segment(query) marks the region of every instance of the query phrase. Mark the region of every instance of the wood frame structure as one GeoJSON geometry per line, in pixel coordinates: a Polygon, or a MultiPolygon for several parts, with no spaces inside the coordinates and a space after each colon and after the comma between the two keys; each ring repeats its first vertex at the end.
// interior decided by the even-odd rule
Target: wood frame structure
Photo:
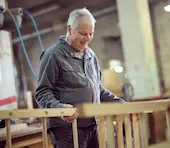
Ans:
{"type": "MultiPolygon", "coordinates": [[[[48,117],[54,117],[69,116],[78,111],[80,117],[90,117],[94,116],[99,118],[99,131],[98,129],[99,137],[99,142],[100,148],[106,148],[106,143],[108,148],[115,148],[116,143],[119,148],[162,148],[160,147],[169,148],[170,146],[170,109],[169,111],[170,104],[170,100],[160,101],[141,102],[133,103],[122,103],[124,104],[116,103],[112,103],[90,104],[85,104],[77,105],[76,108],[71,108],[49,109],[28,109],[12,110],[0,111],[0,119],[6,119],[6,148],[12,148],[12,144],[11,139],[12,137],[10,127],[10,119],[19,118],[28,118],[33,117],[42,118],[42,130],[43,148],[48,148],[47,130],[46,119],[48,117]],[[148,142],[146,123],[146,117],[148,113],[156,112],[161,111],[165,112],[165,116],[167,125],[167,141],[154,145],[149,145],[148,142]],[[123,135],[123,123],[125,127],[125,135],[123,135]],[[106,134],[101,130],[106,129],[106,134]]],[[[78,148],[77,119],[72,124],[73,130],[74,148],[78,148]]]]}

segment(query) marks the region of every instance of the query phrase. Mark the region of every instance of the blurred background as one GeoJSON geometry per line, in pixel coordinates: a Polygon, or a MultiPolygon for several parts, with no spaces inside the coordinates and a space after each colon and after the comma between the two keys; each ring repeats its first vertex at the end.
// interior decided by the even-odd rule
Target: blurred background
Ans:
{"type": "MultiPolygon", "coordinates": [[[[8,8],[14,8],[19,7],[30,12],[35,19],[41,36],[44,48],[46,49],[58,39],[60,35],[65,35],[66,31],[66,23],[68,18],[69,12],[77,8],[81,8],[85,7],[92,12],[97,21],[93,40],[89,46],[94,50],[99,60],[100,65],[102,69],[104,83],[107,88],[118,96],[123,97],[127,95],[128,99],[145,99],[166,96],[170,87],[170,79],[169,74],[170,70],[169,66],[170,58],[169,59],[170,52],[169,48],[170,44],[169,40],[170,36],[169,31],[170,27],[169,26],[170,15],[164,7],[170,4],[167,0],[149,0],[147,8],[145,2],[132,1],[134,3],[109,0],[102,1],[98,0],[88,0],[84,1],[74,0],[73,1],[67,0],[35,0],[37,1],[29,0],[30,1],[22,0],[7,0],[8,8]]],[[[14,60],[14,66],[16,71],[15,76],[15,81],[17,85],[19,105],[24,106],[24,95],[28,90],[34,97],[36,86],[36,82],[29,67],[24,54],[16,28],[11,31],[14,60]]],[[[27,15],[22,15],[22,24],[20,28],[27,51],[32,65],[32,66],[38,76],[38,71],[40,62],[41,48],[38,41],[33,24],[27,15]]]]}

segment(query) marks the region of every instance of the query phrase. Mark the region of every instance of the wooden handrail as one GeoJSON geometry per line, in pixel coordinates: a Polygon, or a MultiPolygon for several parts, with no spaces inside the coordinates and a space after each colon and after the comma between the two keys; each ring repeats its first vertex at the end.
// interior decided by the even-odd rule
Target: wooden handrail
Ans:
{"type": "MultiPolygon", "coordinates": [[[[10,125],[10,119],[19,118],[29,118],[33,117],[42,118],[42,130],[43,148],[48,148],[47,130],[46,119],[48,117],[54,117],[69,116],[73,115],[76,111],[76,109],[74,108],[61,108],[57,109],[24,109],[12,110],[8,110],[0,111],[0,119],[5,119],[6,123],[6,147],[8,148],[12,148],[11,136],[10,125]]],[[[78,141],[77,124],[77,119],[75,119],[72,124],[73,130],[74,147],[77,148],[78,148],[78,141]]]]}
{"type": "Polygon", "coordinates": [[[81,104],[76,106],[77,110],[78,108],[79,116],[82,117],[87,117],[98,116],[115,115],[125,114],[140,113],[150,113],[158,111],[163,111],[167,110],[170,106],[170,101],[168,100],[164,100],[166,101],[162,101],[144,102],[126,103],[111,103],[93,104],[81,104]]]}
{"type": "Polygon", "coordinates": [[[50,108],[46,109],[22,109],[10,110],[6,110],[0,111],[0,119],[6,119],[23,118],[27,118],[34,117],[32,118],[47,117],[55,117],[66,116],[70,116],[74,114],[76,110],[75,108],[59,108],[55,109],[50,108]]]}

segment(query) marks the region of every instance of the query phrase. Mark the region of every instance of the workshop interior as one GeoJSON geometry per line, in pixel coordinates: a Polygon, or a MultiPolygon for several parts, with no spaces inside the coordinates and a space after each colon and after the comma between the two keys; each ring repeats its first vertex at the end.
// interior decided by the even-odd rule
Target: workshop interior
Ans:
{"type": "MultiPolygon", "coordinates": [[[[89,46],[95,53],[98,59],[101,68],[103,84],[109,91],[121,98],[130,103],[161,101],[169,101],[170,95],[170,40],[170,24],[170,0],[90,0],[81,1],[75,0],[0,0],[0,111],[30,110],[37,109],[38,106],[35,100],[35,94],[39,73],[41,54],[47,50],[61,35],[65,35],[67,30],[67,20],[71,11],[78,8],[87,8],[92,14],[97,21],[95,26],[94,37],[89,46]]],[[[38,148],[42,147],[43,141],[41,132],[42,130],[42,122],[41,118],[20,118],[10,119],[12,144],[17,148],[21,147],[34,148],[38,148]]],[[[147,114],[147,120],[146,122],[149,147],[160,148],[159,143],[164,143],[170,136],[167,136],[168,130],[166,115],[164,111],[154,111],[147,114]]],[[[4,114],[0,112],[0,148],[5,145],[7,136],[5,119],[2,118],[4,114]]],[[[48,136],[48,147],[52,147],[48,136]]],[[[170,147],[170,142],[164,148],[170,147]]],[[[134,148],[147,148],[143,146],[134,148]]],[[[104,142],[107,144],[107,140],[104,142]]]]}

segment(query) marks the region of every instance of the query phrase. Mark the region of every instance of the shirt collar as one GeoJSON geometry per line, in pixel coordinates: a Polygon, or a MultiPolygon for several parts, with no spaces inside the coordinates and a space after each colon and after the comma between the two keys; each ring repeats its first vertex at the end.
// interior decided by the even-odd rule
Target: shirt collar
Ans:
{"type": "MultiPolygon", "coordinates": [[[[81,59],[83,58],[75,51],[75,49],[70,46],[65,40],[65,36],[60,36],[59,40],[60,40],[62,47],[63,47],[62,50],[66,57],[71,57],[81,59]]],[[[91,58],[93,55],[94,57],[94,55],[90,48],[88,47],[86,47],[84,55],[84,58],[87,59],[91,58]]]]}

